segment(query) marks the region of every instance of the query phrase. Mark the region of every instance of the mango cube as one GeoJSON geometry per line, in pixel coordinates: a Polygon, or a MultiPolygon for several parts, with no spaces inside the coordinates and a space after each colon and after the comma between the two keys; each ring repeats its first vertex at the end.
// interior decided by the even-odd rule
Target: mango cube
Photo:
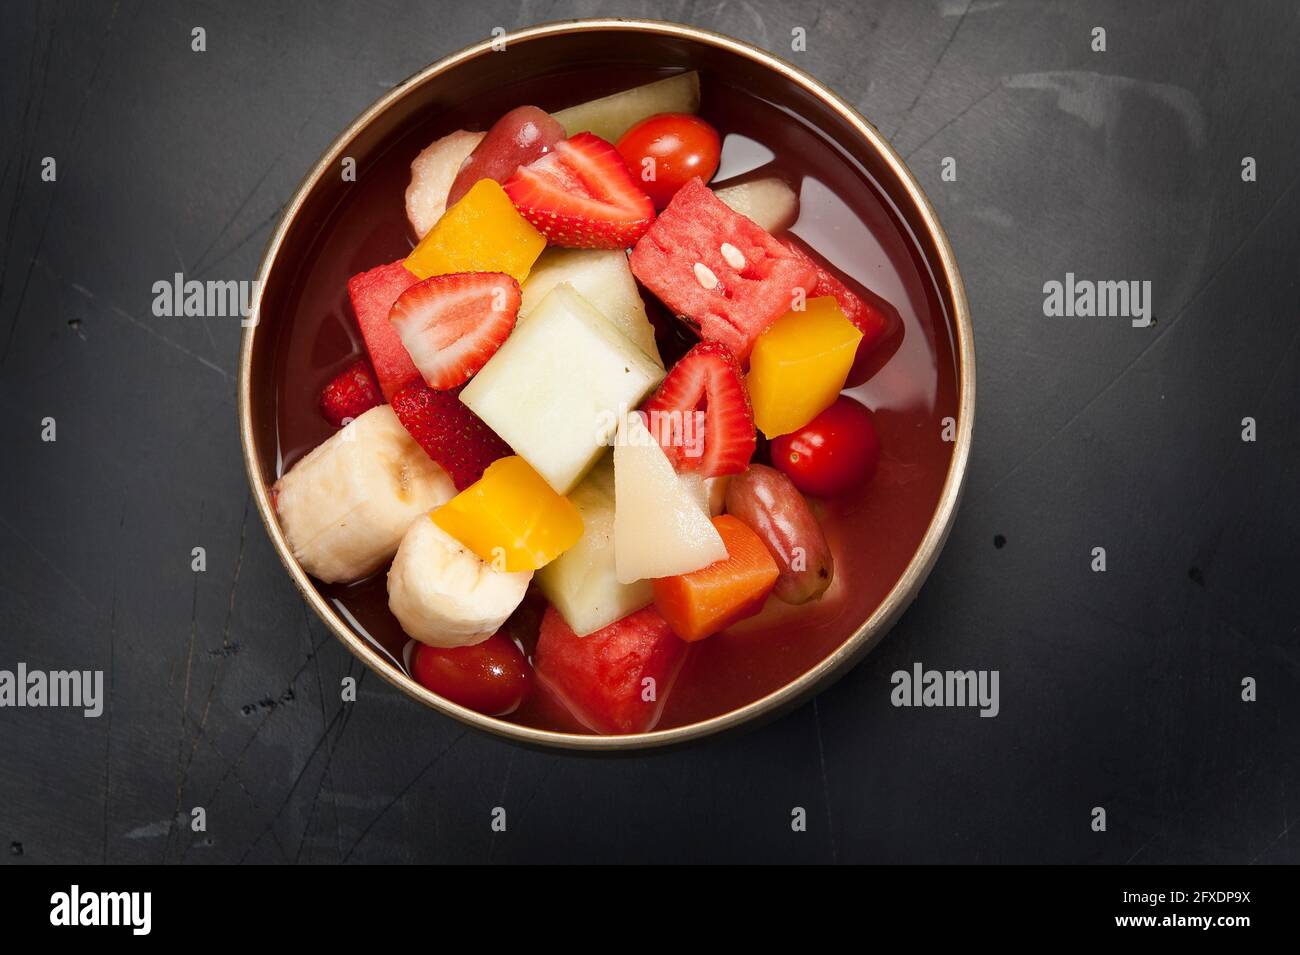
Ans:
{"type": "Polygon", "coordinates": [[[834,297],[824,296],[808,300],[803,311],[791,310],[779,319],[757,339],[750,357],[750,370],[747,383],[757,426],[769,439],[789,433],[803,426],[832,404],[842,390],[863,333],[845,316],[834,297]]]}
{"type": "Polygon", "coordinates": [[[564,497],[556,493],[539,474],[520,457],[510,456],[493,461],[480,479],[430,514],[433,522],[497,570],[509,573],[539,569],[573,546],[583,535],[583,521],[577,508],[564,497]]]}
{"type": "Polygon", "coordinates": [[[608,448],[610,436],[620,417],[636,407],[664,376],[664,370],[568,283],[557,284],[487,362],[461,393],[461,401],[546,479],[557,493],[567,494],[608,448]]]}
{"type": "Polygon", "coordinates": [[[546,244],[545,238],[521,216],[500,185],[493,180],[483,179],[478,182],[435,224],[404,261],[405,267],[422,280],[437,275],[465,272],[503,272],[522,284],[546,244]]]}

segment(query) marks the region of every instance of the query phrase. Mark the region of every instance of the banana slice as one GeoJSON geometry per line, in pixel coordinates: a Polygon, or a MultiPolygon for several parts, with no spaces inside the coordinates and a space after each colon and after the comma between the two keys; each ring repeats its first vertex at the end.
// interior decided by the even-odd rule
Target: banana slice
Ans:
{"type": "Polygon", "coordinates": [[[482,132],[469,132],[460,129],[435,141],[418,154],[411,164],[411,179],[405,194],[407,216],[418,239],[423,237],[444,214],[450,190],[461,167],[486,134],[482,132]]]}
{"type": "Polygon", "coordinates": [[[414,442],[389,405],[381,405],[362,414],[303,458],[275,484],[274,493],[281,526],[296,558],[308,573],[326,583],[353,581],[368,576],[391,558],[414,519],[450,499],[457,492],[449,476],[414,442]]]}
{"type": "Polygon", "coordinates": [[[389,608],[411,638],[431,646],[448,648],[479,644],[497,631],[524,598],[533,571],[505,572],[496,570],[427,518],[414,521],[404,536],[388,574],[389,608]]]}

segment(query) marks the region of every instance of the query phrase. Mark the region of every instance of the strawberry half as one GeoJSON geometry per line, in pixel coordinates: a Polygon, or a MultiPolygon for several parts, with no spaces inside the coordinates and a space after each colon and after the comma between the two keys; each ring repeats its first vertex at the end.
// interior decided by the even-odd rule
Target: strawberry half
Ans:
{"type": "Polygon", "coordinates": [[[392,406],[402,424],[425,452],[449,474],[458,490],[462,490],[478,480],[487,466],[497,459],[513,454],[508,445],[466,406],[459,399],[460,389],[438,391],[417,383],[406,387],[393,398],[392,406]]]}
{"type": "Polygon", "coordinates": [[[717,341],[705,341],[696,345],[676,363],[655,393],[641,408],[647,417],[647,427],[660,443],[669,459],[679,471],[695,471],[706,477],[738,473],[747,468],[756,446],[756,434],[752,408],[736,359],[726,346],[717,341]],[[703,411],[703,435],[699,435],[697,411],[703,411]]]}
{"type": "Polygon", "coordinates": [[[322,391],[319,401],[320,408],[325,418],[336,427],[343,427],[347,420],[354,419],[381,403],[378,384],[365,361],[358,360],[328,384],[322,391]]]}
{"type": "Polygon", "coordinates": [[[552,243],[573,248],[627,248],[636,242],[649,227],[655,216],[652,200],[637,184],[614,146],[591,133],[583,132],[556,144],[551,152],[517,170],[502,186],[520,213],[552,243]]]}
{"type": "Polygon", "coordinates": [[[483,367],[509,335],[514,326],[521,300],[520,286],[511,276],[495,272],[468,272],[433,276],[413,285],[399,296],[389,312],[389,319],[424,381],[434,389],[450,389],[463,384],[483,367]]]}

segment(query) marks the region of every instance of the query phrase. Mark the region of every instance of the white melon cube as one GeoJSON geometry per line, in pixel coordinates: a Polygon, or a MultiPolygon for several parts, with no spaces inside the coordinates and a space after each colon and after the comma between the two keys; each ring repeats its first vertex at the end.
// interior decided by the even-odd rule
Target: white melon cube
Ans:
{"type": "Polygon", "coordinates": [[[567,495],[607,446],[613,423],[629,408],[635,408],[663,377],[665,371],[568,284],[557,285],[461,392],[461,400],[560,493],[567,495]]]}
{"type": "Polygon", "coordinates": [[[611,143],[616,143],[625,132],[642,119],[660,113],[694,113],[699,109],[700,95],[699,73],[692,71],[619,92],[555,112],[553,116],[564,128],[568,137],[583,131],[589,131],[611,143]]]}
{"type": "Polygon", "coordinates": [[[663,363],[658,351],[654,332],[624,250],[568,249],[552,248],[545,251],[534,265],[522,287],[522,298],[518,318],[520,322],[526,320],[557,284],[567,283],[662,367],[663,363]]]}
{"type": "Polygon", "coordinates": [[[638,414],[629,415],[614,450],[615,484],[615,511],[614,534],[617,579],[623,583],[688,573],[727,557],[727,550],[701,499],[701,488],[694,480],[681,478],[638,414]]]}
{"type": "Polygon", "coordinates": [[[612,461],[608,456],[568,496],[583,517],[584,533],[576,544],[538,572],[536,579],[541,590],[577,636],[585,636],[603,628],[648,605],[654,599],[649,579],[626,584],[618,581],[615,566],[614,532],[615,506],[612,461]]]}

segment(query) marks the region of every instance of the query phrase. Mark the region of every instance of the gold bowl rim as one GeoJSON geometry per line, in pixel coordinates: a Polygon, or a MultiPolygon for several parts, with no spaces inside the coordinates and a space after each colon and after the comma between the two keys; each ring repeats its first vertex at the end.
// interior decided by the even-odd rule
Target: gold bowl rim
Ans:
{"type": "Polygon", "coordinates": [[[896,151],[857,110],[809,74],[755,46],[710,30],[664,21],[627,18],[588,18],[544,23],[484,40],[443,58],[416,73],[380,97],[338,136],[301,182],[266,246],[259,269],[255,296],[242,338],[238,383],[238,412],[244,462],[258,511],[279,556],[304,599],[348,649],[395,687],[427,706],[471,726],[513,740],[549,748],[592,751],[615,751],[664,747],[717,734],[794,704],[834,676],[841,674],[886,633],[919,591],[934,565],[951,528],[963,488],[973,433],[975,369],[973,334],[967,299],[951,246],[927,197],[896,151]],[[735,710],[696,723],[639,734],[600,736],[542,730],[479,714],[434,694],[397,669],[371,643],[350,627],[324,598],[294,558],[276,519],[256,454],[252,423],[251,390],[252,345],[259,325],[263,289],[287,233],[308,195],[327,172],[336,167],[343,148],[387,109],[428,80],[493,50],[493,46],[561,34],[606,31],[650,32],[712,46],[735,53],[785,77],[839,114],[873,149],[904,188],[939,255],[940,277],[952,295],[958,366],[958,409],[956,442],[939,500],[921,543],[899,579],[873,613],[831,654],[791,682],[735,710]]]}

